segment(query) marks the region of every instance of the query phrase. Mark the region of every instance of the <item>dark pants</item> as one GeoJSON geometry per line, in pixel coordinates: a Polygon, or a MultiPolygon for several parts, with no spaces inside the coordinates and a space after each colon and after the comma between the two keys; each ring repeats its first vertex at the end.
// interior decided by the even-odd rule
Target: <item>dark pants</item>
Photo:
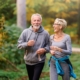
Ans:
{"type": "Polygon", "coordinates": [[[44,66],[44,63],[38,63],[40,64],[32,65],[27,65],[26,63],[26,68],[28,73],[29,79],[30,80],[39,80],[42,70],[44,66]]]}

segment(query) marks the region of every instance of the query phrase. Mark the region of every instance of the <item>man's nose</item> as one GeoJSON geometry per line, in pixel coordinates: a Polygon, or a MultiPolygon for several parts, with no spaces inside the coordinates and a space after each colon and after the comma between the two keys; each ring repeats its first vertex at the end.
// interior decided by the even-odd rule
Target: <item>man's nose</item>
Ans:
{"type": "Polygon", "coordinates": [[[38,21],[34,22],[37,23],[38,23],[38,21]]]}

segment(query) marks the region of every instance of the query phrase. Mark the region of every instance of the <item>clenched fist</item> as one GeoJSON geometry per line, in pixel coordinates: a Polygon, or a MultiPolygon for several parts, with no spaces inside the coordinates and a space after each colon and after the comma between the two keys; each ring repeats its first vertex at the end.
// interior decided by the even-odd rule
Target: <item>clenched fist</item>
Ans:
{"type": "Polygon", "coordinates": [[[33,46],[35,43],[35,41],[33,40],[29,40],[27,44],[29,46],[33,46]]]}
{"type": "Polygon", "coordinates": [[[36,53],[38,54],[42,54],[46,52],[47,51],[43,48],[41,48],[37,50],[36,53]]]}

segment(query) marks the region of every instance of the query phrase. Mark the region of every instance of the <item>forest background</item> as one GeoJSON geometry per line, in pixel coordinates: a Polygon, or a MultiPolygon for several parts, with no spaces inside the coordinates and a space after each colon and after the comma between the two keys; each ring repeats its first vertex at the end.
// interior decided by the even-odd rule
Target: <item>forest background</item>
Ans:
{"type": "MultiPolygon", "coordinates": [[[[31,15],[34,13],[40,13],[42,15],[43,19],[42,24],[46,30],[51,34],[49,35],[53,34],[53,30],[52,26],[53,24],[55,19],[58,18],[63,18],[67,21],[68,25],[66,29],[64,30],[66,34],[67,33],[71,36],[72,44],[73,47],[80,47],[80,0],[45,0],[47,1],[43,0],[27,0],[25,1],[26,5],[26,24],[27,22],[26,28],[27,28],[31,25],[30,23],[31,15]]],[[[21,32],[22,32],[22,28],[21,30],[17,25],[17,3],[16,5],[17,0],[0,0],[0,68],[1,72],[0,77],[2,74],[2,76],[4,75],[12,78],[15,76],[12,76],[8,73],[6,73],[5,75],[4,70],[7,71],[20,71],[19,67],[16,67],[17,65],[21,65],[21,67],[21,68],[25,68],[20,64],[23,64],[24,63],[23,58],[23,54],[21,54],[25,51],[18,50],[17,47],[17,41],[21,32]]],[[[25,9],[21,10],[24,11],[24,10],[25,9]]],[[[20,73],[19,77],[21,75],[20,73]]]]}

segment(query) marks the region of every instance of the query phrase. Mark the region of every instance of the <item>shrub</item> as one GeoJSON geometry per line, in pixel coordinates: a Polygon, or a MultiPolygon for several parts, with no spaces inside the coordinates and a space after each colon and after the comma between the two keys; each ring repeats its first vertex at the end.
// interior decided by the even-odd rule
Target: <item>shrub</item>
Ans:
{"type": "Polygon", "coordinates": [[[22,63],[23,61],[23,51],[22,50],[18,50],[17,47],[17,41],[22,30],[15,25],[11,25],[13,26],[5,26],[3,30],[3,45],[1,47],[1,52],[4,57],[12,62],[16,64],[22,63]]]}

